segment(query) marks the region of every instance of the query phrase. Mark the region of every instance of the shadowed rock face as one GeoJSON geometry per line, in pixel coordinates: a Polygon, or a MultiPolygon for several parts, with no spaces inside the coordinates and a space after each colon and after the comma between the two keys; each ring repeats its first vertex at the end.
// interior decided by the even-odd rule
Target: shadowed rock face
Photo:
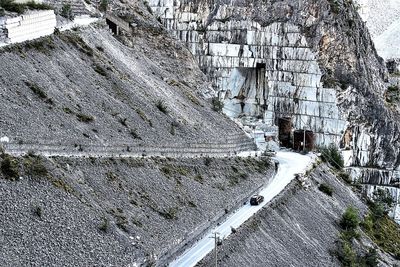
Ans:
{"type": "MultiPolygon", "coordinates": [[[[219,261],[220,266],[336,266],[341,266],[334,253],[339,235],[339,221],[345,209],[351,205],[358,208],[362,216],[367,208],[353,191],[334,176],[327,167],[322,165],[312,172],[310,176],[311,185],[306,191],[297,184],[293,184],[270,205],[262,210],[252,219],[248,221],[218,247],[219,261]],[[326,182],[333,190],[333,196],[331,197],[318,190],[318,185],[326,182]]],[[[397,262],[389,255],[380,252],[382,260],[382,266],[394,266],[397,262]]],[[[213,266],[214,262],[213,254],[209,254],[198,266],[213,266]]],[[[373,245],[362,234],[361,243],[368,246],[373,245]]],[[[356,246],[362,248],[361,244],[356,246]]]]}

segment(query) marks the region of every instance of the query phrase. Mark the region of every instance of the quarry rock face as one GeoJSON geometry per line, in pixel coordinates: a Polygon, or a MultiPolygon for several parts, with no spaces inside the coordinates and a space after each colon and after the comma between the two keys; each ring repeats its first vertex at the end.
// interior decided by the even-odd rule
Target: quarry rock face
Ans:
{"type": "MultiPolygon", "coordinates": [[[[244,118],[259,122],[258,127],[279,126],[279,120],[286,119],[291,121],[295,130],[303,129],[313,131],[317,145],[328,145],[333,143],[344,150],[346,166],[369,168],[359,170],[356,179],[364,181],[372,175],[365,176],[369,169],[382,168],[389,170],[398,179],[397,172],[392,172],[399,169],[399,124],[395,114],[388,107],[383,96],[386,90],[387,73],[383,61],[377,54],[367,28],[353,4],[346,1],[219,1],[173,1],[153,0],[148,2],[155,14],[166,28],[177,38],[184,42],[193,55],[203,72],[207,74],[217,95],[225,103],[224,112],[233,119],[244,118]]],[[[399,191],[398,187],[388,187],[394,198],[398,200],[399,191]]],[[[378,172],[372,172],[373,178],[378,172]]]]}

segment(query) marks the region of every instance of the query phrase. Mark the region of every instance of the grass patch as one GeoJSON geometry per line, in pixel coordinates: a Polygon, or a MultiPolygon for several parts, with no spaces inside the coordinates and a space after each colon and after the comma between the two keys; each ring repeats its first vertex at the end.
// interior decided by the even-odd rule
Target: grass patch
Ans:
{"type": "Polygon", "coordinates": [[[320,191],[330,196],[334,195],[333,194],[333,188],[327,184],[325,183],[321,184],[320,184],[318,188],[320,191]]]}
{"type": "Polygon", "coordinates": [[[81,122],[89,123],[90,122],[94,121],[94,117],[89,115],[81,114],[83,113],[79,113],[77,114],[76,115],[77,119],[81,122]]]}

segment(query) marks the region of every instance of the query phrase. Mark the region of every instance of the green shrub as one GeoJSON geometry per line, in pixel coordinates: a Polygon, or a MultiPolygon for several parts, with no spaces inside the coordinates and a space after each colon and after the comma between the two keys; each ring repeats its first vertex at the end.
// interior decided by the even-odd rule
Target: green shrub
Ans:
{"type": "Polygon", "coordinates": [[[2,174],[6,177],[4,178],[14,181],[19,179],[18,162],[16,159],[9,155],[5,155],[4,153],[3,158],[3,159],[1,162],[1,166],[0,166],[2,174]]]}
{"type": "Polygon", "coordinates": [[[80,114],[76,114],[78,120],[82,122],[88,123],[93,121],[94,119],[94,117],[89,115],[84,115],[86,114],[78,113],[80,114]]]}
{"type": "Polygon", "coordinates": [[[175,206],[174,208],[169,208],[168,210],[164,211],[159,211],[159,214],[165,218],[169,220],[173,220],[177,219],[177,214],[178,210],[175,206]]]}
{"type": "Polygon", "coordinates": [[[220,101],[218,97],[214,97],[213,99],[212,97],[212,108],[214,111],[221,112],[224,106],[224,103],[221,101],[220,101]]]}
{"type": "Polygon", "coordinates": [[[28,8],[34,10],[47,10],[52,9],[52,7],[48,5],[39,3],[35,3],[34,1],[30,1],[26,3],[17,3],[16,4],[14,0],[0,0],[0,8],[2,8],[7,11],[16,13],[21,14],[28,8]]]}
{"type": "Polygon", "coordinates": [[[37,84],[26,81],[25,83],[32,91],[32,92],[40,98],[45,99],[47,98],[47,95],[37,84]]]}
{"type": "Polygon", "coordinates": [[[70,4],[64,4],[61,9],[60,14],[61,16],[70,20],[73,20],[74,16],[73,15],[72,9],[70,4]]]}
{"type": "Polygon", "coordinates": [[[374,267],[378,266],[378,254],[375,248],[370,248],[368,252],[362,257],[360,261],[362,267],[363,266],[370,267],[374,267]]]}
{"type": "Polygon", "coordinates": [[[42,217],[43,211],[41,207],[39,206],[37,206],[33,208],[33,214],[40,218],[42,217]]]}
{"type": "Polygon", "coordinates": [[[338,176],[343,179],[346,183],[351,184],[352,184],[352,180],[349,174],[343,171],[339,172],[338,176]]]}
{"type": "Polygon", "coordinates": [[[359,214],[357,209],[353,207],[348,207],[342,216],[342,218],[340,222],[340,226],[345,230],[356,230],[360,223],[360,219],[359,214]]]}
{"type": "Polygon", "coordinates": [[[176,134],[175,125],[173,124],[171,124],[170,129],[170,134],[174,136],[176,134]]]}
{"type": "Polygon", "coordinates": [[[24,166],[25,172],[29,175],[37,177],[44,177],[48,175],[48,171],[44,165],[42,158],[38,156],[34,155],[27,155],[24,160],[24,166]]]}
{"type": "Polygon", "coordinates": [[[107,11],[108,7],[108,0],[101,0],[99,7],[99,9],[102,13],[103,12],[107,11]]]}
{"type": "Polygon", "coordinates": [[[340,11],[340,6],[337,0],[329,0],[331,10],[334,14],[338,14],[340,11]]]}
{"type": "Polygon", "coordinates": [[[135,127],[134,129],[130,129],[130,133],[133,138],[136,139],[142,140],[142,139],[137,132],[137,130],[135,127]]]}
{"type": "Polygon", "coordinates": [[[356,267],[357,258],[355,253],[350,243],[346,241],[341,241],[339,244],[338,254],[338,258],[340,262],[341,262],[343,267],[356,267]]]}
{"type": "Polygon", "coordinates": [[[107,76],[107,72],[106,71],[102,66],[95,64],[93,67],[94,71],[101,75],[102,76],[107,76]]]}
{"type": "Polygon", "coordinates": [[[197,174],[194,176],[194,180],[202,184],[203,184],[203,176],[202,178],[201,174],[197,174]]]}
{"type": "Polygon", "coordinates": [[[209,157],[205,157],[204,160],[204,165],[208,167],[209,166],[211,165],[212,161],[213,160],[209,157]]]}
{"type": "Polygon", "coordinates": [[[109,228],[109,220],[107,218],[103,217],[102,220],[102,221],[99,226],[100,227],[98,227],[100,231],[105,232],[107,232],[109,228]]]}
{"type": "Polygon", "coordinates": [[[341,170],[344,166],[344,161],[342,156],[340,152],[335,145],[332,144],[328,147],[323,147],[319,149],[319,150],[321,154],[321,158],[324,162],[328,162],[329,163],[334,167],[339,170],[341,170]]]}
{"type": "Polygon", "coordinates": [[[333,194],[333,188],[327,184],[325,183],[321,184],[320,184],[318,188],[320,191],[330,196],[334,195],[333,194]]]}

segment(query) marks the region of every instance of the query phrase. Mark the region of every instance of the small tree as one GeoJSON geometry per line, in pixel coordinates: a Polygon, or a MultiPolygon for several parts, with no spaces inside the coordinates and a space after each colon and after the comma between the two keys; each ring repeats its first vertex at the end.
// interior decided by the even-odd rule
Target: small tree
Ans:
{"type": "Polygon", "coordinates": [[[360,223],[360,219],[357,208],[352,207],[348,207],[342,217],[340,224],[342,228],[349,231],[352,231],[356,230],[360,223]]]}
{"type": "Polygon", "coordinates": [[[70,20],[73,20],[74,16],[73,15],[72,9],[70,4],[64,4],[61,10],[60,15],[70,20]]]}
{"type": "Polygon", "coordinates": [[[108,0],[101,0],[99,7],[99,10],[102,12],[106,12],[108,8],[108,0]]]}
{"type": "Polygon", "coordinates": [[[221,101],[220,101],[218,97],[214,97],[213,99],[212,97],[212,107],[214,111],[221,112],[224,106],[224,103],[221,101]]]}
{"type": "Polygon", "coordinates": [[[342,156],[340,152],[335,145],[332,144],[328,146],[330,147],[323,147],[319,149],[321,154],[321,158],[324,162],[328,162],[334,167],[339,170],[343,168],[344,166],[344,161],[342,156]]]}

